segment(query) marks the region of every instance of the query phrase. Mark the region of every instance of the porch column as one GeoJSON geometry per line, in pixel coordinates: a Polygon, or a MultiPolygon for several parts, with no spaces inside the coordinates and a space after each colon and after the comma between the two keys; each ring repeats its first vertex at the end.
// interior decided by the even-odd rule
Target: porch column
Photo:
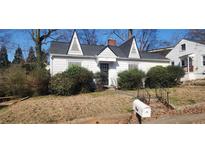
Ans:
{"type": "Polygon", "coordinates": [[[189,65],[189,56],[187,56],[187,66],[188,64],[187,69],[188,69],[187,71],[189,74],[189,69],[190,71],[189,67],[190,63],[189,65]]]}

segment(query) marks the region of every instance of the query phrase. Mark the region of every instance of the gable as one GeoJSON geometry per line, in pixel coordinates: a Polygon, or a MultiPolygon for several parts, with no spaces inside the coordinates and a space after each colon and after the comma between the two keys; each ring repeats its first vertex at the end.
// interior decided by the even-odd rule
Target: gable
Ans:
{"type": "Polygon", "coordinates": [[[170,60],[176,59],[182,56],[186,55],[191,54],[198,51],[199,47],[196,42],[189,41],[184,39],[182,39],[166,56],[167,58],[172,59],[170,60]],[[182,49],[183,48],[185,49],[182,49]]]}
{"type": "Polygon", "coordinates": [[[73,55],[83,55],[83,54],[80,43],[78,39],[77,34],[78,33],[74,32],[70,45],[70,46],[67,53],[73,55]]]}
{"type": "Polygon", "coordinates": [[[132,58],[140,58],[140,57],[137,47],[135,39],[133,39],[132,44],[130,49],[129,56],[127,57],[132,58]]]}
{"type": "Polygon", "coordinates": [[[116,58],[117,57],[109,47],[107,47],[97,56],[100,57],[115,57],[116,58]]]}

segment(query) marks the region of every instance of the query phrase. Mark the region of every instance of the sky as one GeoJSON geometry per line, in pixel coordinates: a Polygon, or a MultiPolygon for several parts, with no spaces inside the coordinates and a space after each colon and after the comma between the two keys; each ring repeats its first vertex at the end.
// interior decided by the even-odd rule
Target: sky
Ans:
{"type": "MultiPolygon", "coordinates": [[[[0,38],[2,38],[6,36],[8,37],[7,40],[10,41],[6,44],[8,53],[9,60],[12,61],[14,56],[15,51],[18,46],[22,48],[24,58],[26,58],[28,54],[28,51],[31,46],[34,46],[34,42],[33,42],[29,33],[30,30],[26,29],[1,29],[0,32],[0,38]]],[[[174,40],[173,43],[182,38],[183,38],[187,31],[188,30],[182,29],[158,29],[157,32],[157,36],[159,40],[167,41],[174,40]]],[[[107,40],[108,38],[112,38],[117,40],[117,44],[119,45],[124,42],[114,34],[109,33],[113,30],[109,29],[96,29],[96,33],[98,41],[98,44],[102,44],[106,45],[107,40]]],[[[70,40],[72,34],[72,30],[67,34],[67,39],[70,40]]],[[[45,44],[47,45],[43,45],[44,50],[48,50],[50,43],[45,44]]],[[[127,30],[123,29],[125,30],[119,30],[123,32],[127,32],[127,30]]],[[[134,35],[136,35],[137,30],[134,30],[134,35]]],[[[79,36],[80,34],[80,30],[76,30],[79,31],[79,36]]],[[[64,30],[59,30],[62,31],[64,30]]]]}

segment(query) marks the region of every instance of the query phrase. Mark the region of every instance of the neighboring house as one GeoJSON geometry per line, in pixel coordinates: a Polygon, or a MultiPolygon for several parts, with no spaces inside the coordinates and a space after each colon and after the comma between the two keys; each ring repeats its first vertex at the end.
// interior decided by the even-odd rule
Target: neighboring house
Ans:
{"type": "Polygon", "coordinates": [[[74,31],[73,35],[70,42],[52,42],[49,50],[50,52],[50,68],[51,76],[64,71],[71,65],[78,65],[86,68],[94,73],[101,71],[107,73],[107,81],[103,84],[110,86],[117,86],[117,81],[118,73],[129,69],[136,68],[146,72],[152,67],[159,65],[166,66],[170,64],[169,60],[165,58],[165,56],[155,53],[143,52],[139,52],[137,47],[135,37],[132,37],[118,47],[115,40],[109,39],[107,45],[92,45],[80,44],[76,31],[74,31]]]}
{"type": "Polygon", "coordinates": [[[185,69],[186,74],[182,80],[182,81],[198,79],[205,78],[205,44],[200,43],[184,39],[183,39],[167,54],[166,58],[170,59],[170,64],[172,65],[176,65],[180,66],[185,69]]]}

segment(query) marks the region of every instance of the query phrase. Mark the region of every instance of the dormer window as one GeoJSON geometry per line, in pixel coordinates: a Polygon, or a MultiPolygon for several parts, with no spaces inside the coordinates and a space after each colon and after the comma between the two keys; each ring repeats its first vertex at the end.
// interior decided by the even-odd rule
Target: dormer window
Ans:
{"type": "Polygon", "coordinates": [[[182,44],[181,46],[181,50],[184,51],[186,50],[186,44],[182,44]]]}

